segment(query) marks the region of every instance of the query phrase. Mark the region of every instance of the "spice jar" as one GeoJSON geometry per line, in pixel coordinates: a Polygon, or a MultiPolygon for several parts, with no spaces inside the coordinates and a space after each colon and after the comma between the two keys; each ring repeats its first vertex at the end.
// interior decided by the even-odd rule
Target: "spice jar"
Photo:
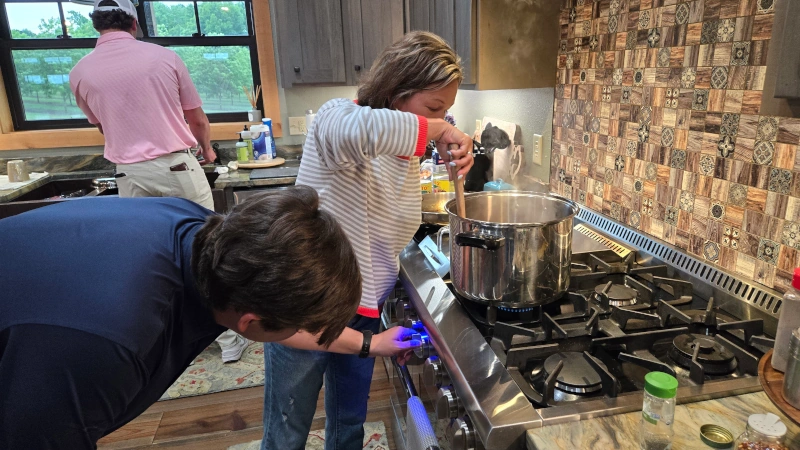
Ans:
{"type": "Polygon", "coordinates": [[[749,416],[746,429],[739,437],[734,448],[738,450],[789,450],[789,447],[784,445],[784,438],[787,432],[787,428],[776,414],[766,413],[768,414],[754,414],[749,416]]]}

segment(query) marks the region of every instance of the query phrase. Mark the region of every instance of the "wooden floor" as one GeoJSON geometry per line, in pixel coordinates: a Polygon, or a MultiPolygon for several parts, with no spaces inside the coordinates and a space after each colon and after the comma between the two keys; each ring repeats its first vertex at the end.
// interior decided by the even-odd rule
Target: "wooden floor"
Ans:
{"type": "MultiPolygon", "coordinates": [[[[263,386],[186,398],[157,402],[135,420],[98,442],[98,449],[167,449],[219,450],[234,445],[260,439],[262,435],[263,386]]],[[[383,421],[386,427],[390,449],[395,450],[392,427],[393,418],[389,403],[391,388],[382,361],[376,360],[368,408],[367,421],[383,421]]],[[[324,388],[319,398],[312,430],[325,428],[325,413],[323,405],[324,388]]]]}

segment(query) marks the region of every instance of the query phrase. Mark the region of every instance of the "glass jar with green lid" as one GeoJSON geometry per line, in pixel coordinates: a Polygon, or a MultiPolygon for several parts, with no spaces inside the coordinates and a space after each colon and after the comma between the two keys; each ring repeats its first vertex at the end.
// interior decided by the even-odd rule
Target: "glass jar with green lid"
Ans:
{"type": "Polygon", "coordinates": [[[645,390],[643,397],[642,419],[640,429],[640,446],[642,450],[667,450],[672,449],[673,427],[678,381],[674,376],[663,372],[649,372],[645,377],[645,390]]]}

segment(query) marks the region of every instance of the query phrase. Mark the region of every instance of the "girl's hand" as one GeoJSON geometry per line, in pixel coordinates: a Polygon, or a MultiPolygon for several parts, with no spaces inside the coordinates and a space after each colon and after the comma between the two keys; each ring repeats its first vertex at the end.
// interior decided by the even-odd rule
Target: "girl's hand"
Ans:
{"type": "Polygon", "coordinates": [[[472,138],[443,120],[439,119],[428,119],[428,139],[436,141],[439,152],[446,164],[451,164],[458,168],[458,176],[464,178],[474,164],[474,159],[472,154],[473,144],[472,138]],[[457,144],[458,149],[450,149],[450,147],[457,144]]]}

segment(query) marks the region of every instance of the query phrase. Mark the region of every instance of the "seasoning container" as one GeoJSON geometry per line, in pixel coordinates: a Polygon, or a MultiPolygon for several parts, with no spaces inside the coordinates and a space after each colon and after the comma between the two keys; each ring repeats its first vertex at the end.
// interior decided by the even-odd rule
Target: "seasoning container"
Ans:
{"type": "Polygon", "coordinates": [[[782,301],[775,342],[772,358],[772,367],[777,371],[785,372],[787,368],[789,349],[792,331],[797,329],[800,325],[800,268],[795,268],[791,286],[785,293],[782,301]]]}
{"type": "Polygon", "coordinates": [[[796,408],[800,409],[800,329],[794,329],[791,334],[789,351],[787,368],[786,368],[783,386],[783,396],[787,402],[796,408]]]}
{"type": "Polygon", "coordinates": [[[23,160],[12,160],[7,163],[7,171],[9,182],[21,182],[30,180],[29,172],[25,163],[23,160]]]}
{"type": "Polygon", "coordinates": [[[642,420],[640,427],[640,449],[645,450],[668,450],[672,448],[672,440],[674,433],[672,427],[674,419],[678,382],[676,378],[666,373],[654,371],[649,373],[645,377],[645,390],[643,396],[642,420]]]}
{"type": "Polygon", "coordinates": [[[784,445],[784,438],[787,432],[787,428],[776,414],[767,413],[765,414],[754,414],[749,416],[746,429],[737,440],[734,448],[738,450],[789,450],[789,447],[784,445]]]}

